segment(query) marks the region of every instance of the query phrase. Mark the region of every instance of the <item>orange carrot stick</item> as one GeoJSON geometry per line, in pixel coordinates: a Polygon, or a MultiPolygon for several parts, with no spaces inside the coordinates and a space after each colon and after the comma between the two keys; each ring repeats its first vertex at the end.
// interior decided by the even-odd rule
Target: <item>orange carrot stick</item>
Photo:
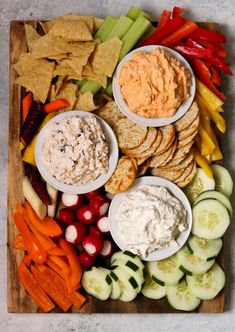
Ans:
{"type": "Polygon", "coordinates": [[[26,118],[28,113],[33,99],[33,95],[32,92],[29,92],[22,100],[22,116],[23,122],[24,122],[26,118]]]}
{"type": "Polygon", "coordinates": [[[43,106],[43,110],[45,113],[49,113],[59,110],[68,106],[70,106],[69,102],[68,102],[64,99],[58,99],[54,101],[47,104],[43,106]]]}
{"type": "Polygon", "coordinates": [[[63,278],[64,280],[65,276],[63,270],[55,263],[48,257],[45,263],[48,267],[63,278]]]}
{"type": "Polygon", "coordinates": [[[15,249],[18,250],[24,250],[22,251],[26,250],[26,248],[24,240],[21,234],[17,234],[15,238],[15,249]]]}
{"type": "Polygon", "coordinates": [[[61,268],[64,274],[64,276],[69,275],[71,273],[71,269],[68,263],[60,256],[52,255],[48,255],[48,258],[50,258],[52,262],[53,262],[59,266],[59,268],[61,268]]]}
{"type": "Polygon", "coordinates": [[[48,250],[48,254],[52,255],[61,256],[66,256],[65,252],[60,248],[56,247],[57,248],[53,248],[48,250]]]}

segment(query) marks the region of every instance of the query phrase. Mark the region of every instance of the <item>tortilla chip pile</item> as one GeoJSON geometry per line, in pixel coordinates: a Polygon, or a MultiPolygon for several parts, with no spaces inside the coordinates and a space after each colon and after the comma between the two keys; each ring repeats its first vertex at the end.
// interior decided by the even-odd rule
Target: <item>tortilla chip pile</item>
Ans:
{"type": "Polygon", "coordinates": [[[93,36],[104,20],[90,16],[84,16],[69,14],[44,23],[40,23],[45,34],[42,36],[29,24],[25,24],[25,30],[28,49],[28,53],[21,54],[19,61],[13,66],[20,76],[15,80],[15,84],[19,84],[34,94],[34,98],[44,103],[48,100],[51,101],[61,98],[67,100],[71,105],[64,110],[80,109],[86,111],[92,111],[97,108],[94,102],[92,93],[88,92],[82,94],[78,91],[78,87],[73,80],[90,80],[95,81],[105,88],[107,85],[107,78],[112,76],[118,61],[122,43],[120,39],[116,37],[102,43],[98,39],[94,39],[93,36]]]}

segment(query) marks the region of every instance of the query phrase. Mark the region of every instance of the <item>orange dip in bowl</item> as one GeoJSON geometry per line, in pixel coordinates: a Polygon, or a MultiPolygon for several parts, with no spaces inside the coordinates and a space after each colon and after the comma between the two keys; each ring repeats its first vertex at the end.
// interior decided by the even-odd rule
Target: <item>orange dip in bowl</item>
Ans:
{"type": "Polygon", "coordinates": [[[164,118],[173,116],[176,112],[178,108],[189,96],[189,90],[191,83],[191,79],[190,74],[181,62],[167,52],[157,47],[153,52],[137,52],[132,55],[131,59],[123,64],[118,81],[120,85],[122,95],[130,111],[137,114],[137,115],[149,118],[164,118]]]}

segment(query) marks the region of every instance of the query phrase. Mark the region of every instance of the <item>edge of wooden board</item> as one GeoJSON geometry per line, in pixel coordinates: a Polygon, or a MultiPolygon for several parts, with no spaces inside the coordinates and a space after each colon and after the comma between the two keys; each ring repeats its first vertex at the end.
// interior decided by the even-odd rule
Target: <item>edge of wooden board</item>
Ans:
{"type": "MultiPolygon", "coordinates": [[[[20,54],[27,51],[24,29],[24,21],[11,21],[10,26],[10,56],[9,79],[9,137],[8,160],[8,239],[7,260],[8,286],[7,284],[8,308],[8,312],[13,313],[36,313],[41,311],[38,307],[26,293],[19,283],[17,269],[23,253],[14,249],[14,241],[17,231],[13,222],[13,215],[17,201],[23,201],[23,197],[21,185],[22,178],[24,174],[24,170],[20,152],[18,148],[19,140],[19,135],[21,88],[13,83],[17,75],[12,65],[17,61],[20,54]]],[[[136,300],[129,303],[125,303],[117,300],[100,301],[88,296],[86,304],[79,310],[71,309],[68,313],[185,313],[187,312],[175,310],[171,308],[165,299],[159,300],[152,300],[140,295],[136,300]]],[[[224,311],[224,292],[222,291],[214,300],[208,301],[203,301],[200,307],[193,313],[220,313],[224,311]]],[[[200,23],[200,26],[205,27],[211,30],[218,30],[219,26],[217,23],[200,23]]],[[[223,253],[219,258],[220,263],[223,267],[223,253]]],[[[62,311],[58,308],[50,313],[61,313],[62,311]]],[[[36,25],[37,21],[30,21],[36,25]]]]}

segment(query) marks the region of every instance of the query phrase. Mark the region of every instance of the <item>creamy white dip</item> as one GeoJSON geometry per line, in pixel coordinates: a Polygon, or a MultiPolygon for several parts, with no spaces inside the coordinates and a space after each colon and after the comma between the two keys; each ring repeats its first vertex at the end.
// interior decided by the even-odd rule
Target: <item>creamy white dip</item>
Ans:
{"type": "Polygon", "coordinates": [[[166,248],[170,245],[178,245],[176,240],[180,232],[184,231],[188,226],[186,220],[187,213],[181,202],[176,198],[164,187],[147,185],[142,185],[137,189],[125,195],[122,200],[116,215],[117,228],[121,239],[125,246],[125,249],[142,256],[145,257],[152,252],[158,249],[166,248]]]}
{"type": "Polygon", "coordinates": [[[105,135],[96,117],[92,116],[83,117],[76,116],[64,118],[60,123],[55,123],[45,132],[43,151],[43,160],[48,171],[59,181],[66,184],[79,185],[85,184],[94,180],[99,176],[108,172],[109,160],[109,150],[105,135]]]}

